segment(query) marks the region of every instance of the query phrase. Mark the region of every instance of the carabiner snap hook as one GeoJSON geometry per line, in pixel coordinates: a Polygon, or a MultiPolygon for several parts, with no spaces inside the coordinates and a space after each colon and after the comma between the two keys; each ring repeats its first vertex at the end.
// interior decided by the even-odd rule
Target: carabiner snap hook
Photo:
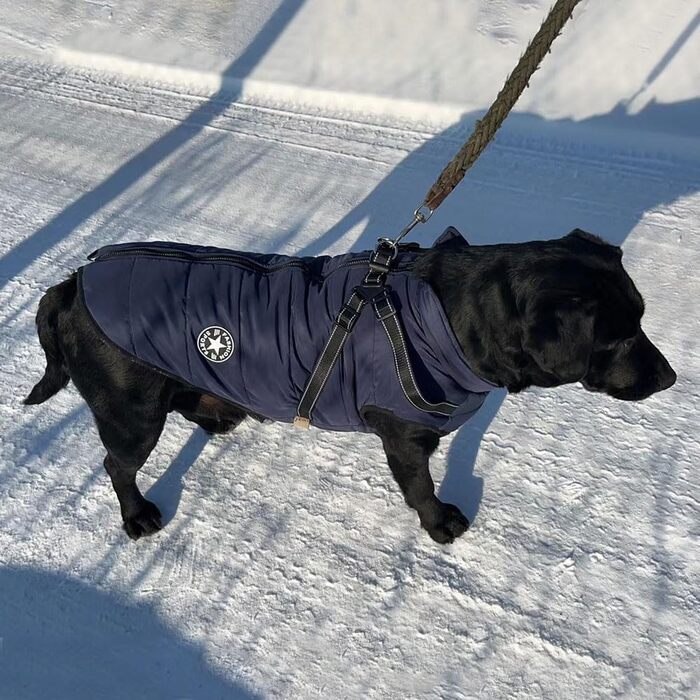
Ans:
{"type": "Polygon", "coordinates": [[[397,237],[393,240],[393,244],[398,248],[399,242],[417,225],[427,222],[432,215],[434,210],[430,209],[426,204],[422,204],[414,210],[412,221],[403,229],[400,232],[397,237]]]}

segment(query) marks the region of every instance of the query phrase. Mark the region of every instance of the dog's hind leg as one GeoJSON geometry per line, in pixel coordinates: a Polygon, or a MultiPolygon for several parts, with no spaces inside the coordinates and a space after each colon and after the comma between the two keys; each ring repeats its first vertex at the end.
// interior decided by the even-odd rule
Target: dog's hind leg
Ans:
{"type": "Polygon", "coordinates": [[[136,362],[125,353],[107,342],[79,298],[74,277],[70,279],[71,287],[63,295],[61,308],[57,310],[55,332],[66,371],[92,411],[100,436],[107,452],[104,464],[119,501],[125,530],[132,539],[155,532],[161,528],[160,514],[156,506],[143,497],[136,484],[136,473],[148,458],[162,431],[174,395],[179,387],[175,381],[146,366],[136,362]]]}
{"type": "Polygon", "coordinates": [[[160,437],[167,413],[152,405],[147,407],[135,405],[129,407],[129,417],[110,412],[109,417],[94,416],[102,441],[108,452],[104,460],[104,466],[110,478],[120,505],[124,529],[131,539],[136,540],[142,536],[152,534],[161,529],[161,515],[156,505],[144,498],[136,484],[136,474],[143,465],[160,437]]]}

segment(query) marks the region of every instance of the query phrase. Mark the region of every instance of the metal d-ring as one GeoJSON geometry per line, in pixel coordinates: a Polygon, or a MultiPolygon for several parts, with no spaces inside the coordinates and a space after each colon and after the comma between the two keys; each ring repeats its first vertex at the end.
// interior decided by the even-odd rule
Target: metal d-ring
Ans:
{"type": "Polygon", "coordinates": [[[378,247],[384,244],[391,248],[392,252],[390,260],[392,260],[396,258],[398,254],[398,248],[397,241],[386,237],[382,237],[378,239],[378,247]]]}

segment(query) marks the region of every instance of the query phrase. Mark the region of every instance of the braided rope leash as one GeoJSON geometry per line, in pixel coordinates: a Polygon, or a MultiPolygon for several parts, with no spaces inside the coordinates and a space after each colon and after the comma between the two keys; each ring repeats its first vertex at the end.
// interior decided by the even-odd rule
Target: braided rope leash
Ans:
{"type": "Polygon", "coordinates": [[[546,55],[551,49],[552,44],[572,15],[574,10],[581,0],[557,0],[537,33],[522,56],[484,117],[477,121],[471,136],[457,154],[443,170],[428,192],[422,205],[415,210],[413,220],[399,234],[393,243],[398,243],[416,224],[425,222],[464,177],[469,168],[473,165],[492,139],[512,109],[546,55]]]}
{"type": "Polygon", "coordinates": [[[551,47],[554,41],[572,15],[575,8],[581,0],[557,0],[541,27],[522,56],[485,116],[477,122],[470,138],[449,164],[444,169],[425,197],[424,204],[430,211],[436,209],[463,178],[468,169],[472,166],[494,136],[526,87],[551,47]]]}

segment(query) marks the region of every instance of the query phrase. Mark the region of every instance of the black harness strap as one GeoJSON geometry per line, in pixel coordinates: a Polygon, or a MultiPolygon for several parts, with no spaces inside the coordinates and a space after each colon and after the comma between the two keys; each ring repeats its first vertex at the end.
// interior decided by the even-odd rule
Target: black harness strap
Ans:
{"type": "Polygon", "coordinates": [[[449,416],[456,410],[457,406],[448,402],[430,403],[422,395],[417,385],[410,361],[401,324],[387,290],[383,290],[372,302],[377,319],[381,322],[392,348],[397,375],[403,391],[407,399],[419,410],[449,416]]]}
{"type": "Polygon", "coordinates": [[[310,426],[311,413],[339,357],[344,345],[367,302],[359,291],[362,288],[356,288],[343,306],[335,320],[332,331],[309,379],[297,409],[297,414],[293,422],[295,427],[306,429],[310,426]]]}
{"type": "Polygon", "coordinates": [[[376,288],[384,287],[391,264],[396,257],[398,252],[397,246],[385,239],[380,239],[379,243],[371,255],[369,262],[369,270],[363,281],[363,287],[376,288]]]}
{"type": "Polygon", "coordinates": [[[340,356],[344,346],[362,311],[368,303],[372,303],[377,318],[382,324],[392,347],[397,375],[406,398],[419,410],[450,416],[457,406],[446,402],[432,404],[424,398],[417,387],[400,322],[389,297],[389,291],[386,287],[386,278],[398,250],[396,245],[381,238],[369,261],[369,270],[361,285],[355,287],[336,318],[329,338],[315,365],[300,401],[293,423],[296,428],[308,429],[311,423],[311,414],[340,356]]]}

